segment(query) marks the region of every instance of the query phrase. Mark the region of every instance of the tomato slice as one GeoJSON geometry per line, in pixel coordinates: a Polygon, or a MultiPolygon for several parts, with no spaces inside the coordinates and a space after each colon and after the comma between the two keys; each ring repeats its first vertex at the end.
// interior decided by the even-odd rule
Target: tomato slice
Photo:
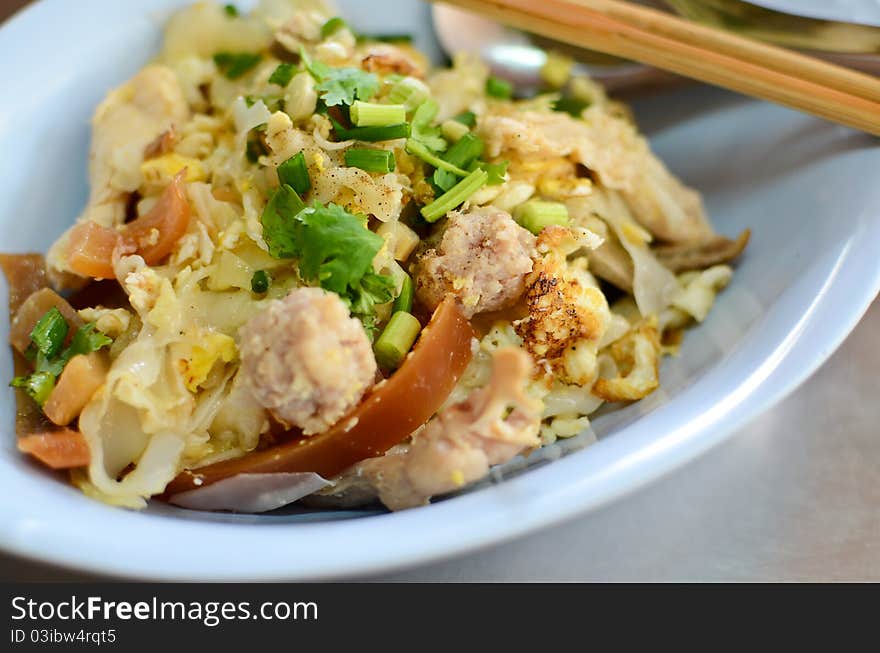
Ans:
{"type": "Polygon", "coordinates": [[[79,275],[99,279],[111,279],[115,277],[112,260],[114,250],[122,244],[122,236],[120,232],[114,229],[102,226],[92,221],[85,221],[74,226],[70,232],[68,244],[68,265],[71,271],[79,275]]]}
{"type": "Polygon", "coordinates": [[[178,240],[186,233],[191,216],[191,210],[186,197],[184,183],[186,173],[185,169],[178,173],[167,187],[156,204],[149,212],[126,225],[120,230],[102,226],[88,220],[74,226],[69,235],[68,254],[68,264],[71,270],[77,274],[96,279],[111,279],[115,277],[112,262],[114,251],[123,245],[143,257],[147,264],[155,265],[170,254],[178,240]]]}
{"type": "Polygon", "coordinates": [[[361,404],[329,430],[318,435],[296,439],[237,458],[182,472],[166,488],[165,497],[195,489],[242,473],[315,472],[329,479],[363,459],[379,456],[406,438],[429,419],[443,404],[471,359],[471,342],[475,333],[453,298],[448,296],[439,306],[412,351],[397,372],[386,381],[378,384],[361,404]]]}
{"type": "Polygon", "coordinates": [[[187,231],[191,215],[191,210],[186,197],[185,188],[186,169],[184,168],[171,181],[156,204],[149,212],[130,223],[123,230],[125,240],[136,248],[138,254],[150,265],[155,265],[171,253],[175,244],[187,231]]]}
{"type": "Polygon", "coordinates": [[[85,466],[90,463],[90,453],[87,442],[81,433],[69,428],[63,428],[56,431],[37,432],[18,438],[18,450],[31,455],[47,466],[53,469],[66,469],[85,466]]]}
{"type": "Polygon", "coordinates": [[[75,356],[67,363],[43,406],[44,414],[56,425],[64,426],[72,422],[81,412],[92,396],[105,381],[108,373],[110,362],[108,354],[104,351],[75,356]]]}

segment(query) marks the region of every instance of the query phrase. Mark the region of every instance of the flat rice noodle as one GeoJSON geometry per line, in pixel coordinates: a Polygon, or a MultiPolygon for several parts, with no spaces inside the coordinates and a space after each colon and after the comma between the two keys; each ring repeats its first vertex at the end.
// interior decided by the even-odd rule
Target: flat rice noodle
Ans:
{"type": "Polygon", "coordinates": [[[614,234],[609,234],[601,246],[587,253],[590,271],[599,278],[612,284],[625,292],[632,293],[635,273],[633,261],[631,257],[614,234]]]}
{"type": "Polygon", "coordinates": [[[680,243],[655,247],[653,251],[658,260],[669,269],[675,272],[704,269],[718,264],[731,262],[738,257],[745,249],[750,239],[750,229],[745,229],[735,241],[720,235],[704,241],[693,243],[680,243]]]}
{"type": "Polygon", "coordinates": [[[366,399],[348,415],[327,431],[311,437],[300,438],[237,458],[183,472],[166,487],[165,497],[202,487],[239,474],[262,474],[276,472],[313,472],[327,478],[332,478],[355,463],[365,459],[380,456],[429,420],[443,404],[471,359],[471,342],[475,333],[451,295],[441,303],[413,350],[398,371],[388,380],[377,385],[366,399]]]}

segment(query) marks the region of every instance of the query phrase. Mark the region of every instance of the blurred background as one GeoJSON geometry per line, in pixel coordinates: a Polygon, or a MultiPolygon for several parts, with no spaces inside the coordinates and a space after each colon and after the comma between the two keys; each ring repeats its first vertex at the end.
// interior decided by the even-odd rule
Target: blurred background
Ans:
{"type": "MultiPolygon", "coordinates": [[[[579,580],[616,581],[775,581],[880,580],[880,401],[880,302],[875,301],[862,322],[828,363],[794,394],[720,446],[671,475],[595,513],[520,540],[460,558],[384,576],[374,580],[427,581],[556,581],[579,580]]],[[[841,0],[835,3],[810,0],[670,0],[663,4],[687,17],[752,36],[822,54],[841,62],[877,73],[880,47],[880,3],[841,0]]],[[[7,581],[87,580],[93,577],[0,555],[0,579],[7,581]]],[[[27,4],[27,0],[0,0],[0,21],[27,4]]]]}

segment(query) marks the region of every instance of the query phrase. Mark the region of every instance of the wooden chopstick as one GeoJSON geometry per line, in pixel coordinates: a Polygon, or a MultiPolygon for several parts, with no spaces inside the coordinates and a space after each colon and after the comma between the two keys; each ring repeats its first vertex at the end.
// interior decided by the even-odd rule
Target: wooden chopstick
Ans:
{"type": "Polygon", "coordinates": [[[880,135],[880,79],[714,29],[695,25],[669,15],[615,0],[443,0],[507,24],[557,40],[637,61],[740,92],[802,110],[829,120],[880,135]]]}
{"type": "Polygon", "coordinates": [[[664,36],[692,45],[705,48],[765,67],[815,82],[844,92],[880,102],[880,81],[876,77],[841,66],[830,64],[814,57],[806,56],[785,48],[769,45],[757,40],[744,38],[723,30],[704,26],[698,23],[678,18],[662,11],[615,0],[570,0],[575,4],[598,11],[644,31],[664,36]]]}

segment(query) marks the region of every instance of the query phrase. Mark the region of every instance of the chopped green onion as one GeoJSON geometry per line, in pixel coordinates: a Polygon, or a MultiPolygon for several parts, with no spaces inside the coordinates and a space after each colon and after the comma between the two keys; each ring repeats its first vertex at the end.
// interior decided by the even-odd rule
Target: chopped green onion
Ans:
{"type": "Polygon", "coordinates": [[[472,172],[448,191],[421,209],[421,214],[427,222],[434,222],[469,199],[475,192],[485,185],[488,179],[488,173],[480,168],[472,172]]]}
{"type": "Polygon", "coordinates": [[[238,17],[240,12],[237,7],[233,4],[224,4],[224,10],[227,15],[231,17],[238,17]]]}
{"type": "Polygon", "coordinates": [[[321,38],[325,39],[341,29],[348,27],[346,21],[339,16],[328,19],[322,26],[320,32],[321,38]]]}
{"type": "Polygon", "coordinates": [[[560,99],[554,102],[552,106],[553,110],[567,113],[577,118],[581,117],[582,112],[589,106],[589,103],[583,100],[572,97],[561,97],[560,99]]]}
{"type": "Polygon", "coordinates": [[[549,52],[546,61],[540,71],[540,77],[550,87],[556,89],[562,88],[568,81],[570,77],[573,64],[573,60],[569,57],[555,52],[549,52]]]}
{"type": "Polygon", "coordinates": [[[42,406],[48,398],[55,386],[55,376],[49,372],[37,372],[27,376],[22,376],[16,377],[10,382],[10,386],[24,390],[37,403],[42,406]]]}
{"type": "Polygon", "coordinates": [[[42,406],[55,386],[56,379],[63,371],[68,362],[77,355],[90,353],[112,344],[112,339],[96,330],[94,323],[85,324],[75,331],[67,347],[62,347],[70,329],[63,315],[57,307],[52,307],[40,318],[30,334],[31,344],[25,353],[26,358],[34,362],[34,372],[27,376],[15,377],[9,385],[23,390],[41,406],[42,406]]]}
{"type": "Polygon", "coordinates": [[[482,154],[484,147],[483,140],[471,133],[467,133],[453,145],[449,148],[443,156],[443,159],[454,166],[465,169],[482,154]]]}
{"type": "Polygon", "coordinates": [[[376,142],[410,137],[410,127],[409,123],[401,123],[394,125],[362,127],[345,128],[335,122],[334,129],[337,139],[341,141],[348,140],[357,140],[367,142],[376,142]]]}
{"type": "Polygon", "coordinates": [[[377,361],[381,367],[387,370],[393,370],[400,366],[421,331],[421,324],[412,314],[402,311],[394,313],[382,333],[373,345],[377,361]]]}
{"type": "Polygon", "coordinates": [[[393,85],[388,95],[389,101],[394,104],[401,104],[405,106],[408,111],[412,111],[430,97],[430,90],[425,83],[413,77],[405,77],[393,85]]]}
{"type": "Polygon", "coordinates": [[[307,166],[305,160],[304,152],[301,151],[280,165],[277,169],[278,178],[281,184],[290,186],[300,195],[305,194],[311,187],[311,182],[307,166]]]}
{"type": "Polygon", "coordinates": [[[441,125],[441,133],[446,140],[452,142],[456,142],[470,132],[469,128],[462,123],[455,120],[446,120],[441,125]]]}
{"type": "MultiPolygon", "coordinates": [[[[451,147],[447,151],[442,157],[444,161],[458,168],[465,170],[482,154],[484,145],[481,139],[468,132],[451,147]]],[[[446,191],[457,183],[457,179],[446,170],[438,168],[434,173],[433,181],[441,190],[446,191]]]]}
{"type": "Polygon", "coordinates": [[[469,111],[465,111],[453,117],[452,119],[465,125],[471,128],[475,126],[476,122],[476,116],[473,112],[469,111]]]}
{"type": "Polygon", "coordinates": [[[390,33],[386,34],[368,35],[367,40],[391,43],[413,43],[413,37],[411,34],[403,33],[390,33]]]}
{"type": "Polygon", "coordinates": [[[271,280],[268,273],[264,270],[257,270],[253,275],[251,281],[251,288],[254,293],[260,294],[267,293],[271,280]]]}
{"type": "Polygon", "coordinates": [[[268,80],[269,83],[277,85],[284,88],[288,85],[297,71],[297,67],[293,64],[289,63],[280,63],[277,67],[268,80]]]}
{"type": "Polygon", "coordinates": [[[373,126],[382,127],[402,123],[406,121],[406,107],[401,104],[393,104],[389,105],[366,102],[357,99],[351,106],[350,111],[350,116],[353,123],[359,127],[368,127],[373,126]]]}
{"type": "Polygon", "coordinates": [[[414,287],[412,279],[407,273],[404,277],[400,292],[393,302],[392,313],[403,311],[409,313],[412,311],[414,296],[414,287]]]}
{"type": "Polygon", "coordinates": [[[565,226],[569,224],[569,214],[565,205],[561,203],[536,200],[530,200],[519,206],[514,213],[514,217],[517,222],[533,234],[538,235],[545,227],[553,225],[565,226]]]}
{"type": "Polygon", "coordinates": [[[508,81],[492,76],[487,79],[485,91],[488,95],[499,99],[510,99],[513,94],[513,85],[508,81]]]}
{"type": "Polygon", "coordinates": [[[224,76],[231,80],[237,79],[241,77],[257,65],[261,59],[261,55],[257,53],[239,53],[221,52],[214,55],[214,61],[224,76]]]}
{"type": "Polygon", "coordinates": [[[39,352],[49,359],[55,356],[61,351],[69,330],[69,325],[60,311],[57,307],[52,307],[36,323],[31,332],[30,337],[39,352]]]}
{"type": "Polygon", "coordinates": [[[394,171],[396,166],[395,158],[393,152],[386,150],[367,148],[350,148],[345,153],[345,162],[347,167],[356,167],[369,172],[386,173],[394,171]]]}
{"type": "Polygon", "coordinates": [[[406,144],[406,151],[438,169],[445,170],[460,177],[468,176],[468,172],[444,160],[440,157],[432,152],[422,143],[409,138],[406,144]]]}

